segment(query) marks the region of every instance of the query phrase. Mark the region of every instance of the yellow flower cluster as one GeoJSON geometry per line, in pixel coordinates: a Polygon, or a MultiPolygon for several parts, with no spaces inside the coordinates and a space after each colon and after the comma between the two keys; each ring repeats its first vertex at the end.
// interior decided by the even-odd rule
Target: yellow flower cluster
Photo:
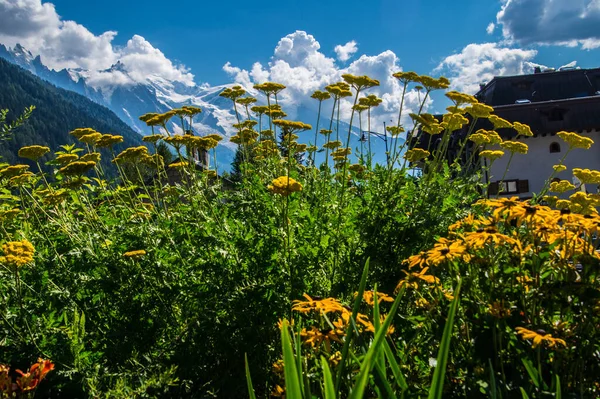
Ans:
{"type": "Polygon", "coordinates": [[[562,180],[560,181],[556,181],[551,183],[550,186],[550,191],[553,192],[558,193],[562,193],[575,189],[575,186],[568,181],[566,180],[562,180]]]}
{"type": "Polygon", "coordinates": [[[407,161],[412,162],[417,162],[430,156],[430,152],[426,150],[419,148],[415,148],[410,150],[409,150],[405,153],[404,157],[407,161]]]}
{"type": "Polygon", "coordinates": [[[589,149],[594,142],[591,138],[584,137],[572,132],[561,131],[556,134],[567,143],[572,148],[576,148],[589,149]]]}
{"type": "Polygon", "coordinates": [[[554,165],[553,168],[557,173],[561,172],[566,170],[568,168],[564,165],[560,164],[558,165],[554,165]]]}
{"type": "Polygon", "coordinates": [[[96,147],[99,148],[106,148],[123,142],[123,136],[118,135],[104,134],[103,134],[101,138],[96,142],[96,147]]]}
{"type": "Polygon", "coordinates": [[[33,261],[33,257],[35,252],[35,249],[31,243],[27,240],[20,241],[16,241],[8,242],[2,245],[2,249],[5,255],[1,259],[2,263],[5,263],[12,266],[21,267],[33,261]]]}
{"type": "Polygon", "coordinates": [[[484,150],[479,153],[480,157],[489,159],[493,161],[500,158],[504,155],[504,152],[499,150],[484,150]]]}
{"type": "Polygon", "coordinates": [[[517,141],[505,141],[501,143],[500,142],[500,146],[505,149],[513,153],[527,154],[528,150],[528,145],[517,141]]]}
{"type": "Polygon", "coordinates": [[[302,185],[297,181],[292,178],[285,176],[280,176],[272,181],[272,184],[268,186],[268,190],[275,194],[278,194],[283,196],[287,196],[292,193],[302,191],[302,185]]]}
{"type": "Polygon", "coordinates": [[[44,146],[34,145],[30,146],[23,147],[18,151],[18,155],[23,158],[29,159],[33,161],[36,161],[50,151],[49,147],[44,146]]]}
{"type": "Polygon", "coordinates": [[[19,165],[12,165],[4,168],[0,170],[0,176],[8,178],[16,176],[21,174],[29,169],[29,165],[17,164],[19,165]]]}
{"type": "Polygon", "coordinates": [[[147,147],[143,146],[139,146],[137,147],[131,147],[126,149],[116,156],[113,162],[117,163],[132,162],[139,160],[145,156],[148,155],[148,151],[147,147]]]}
{"type": "Polygon", "coordinates": [[[573,175],[579,179],[583,184],[600,184],[600,171],[593,170],[587,169],[573,168],[573,175]]]}
{"type": "Polygon", "coordinates": [[[73,161],[58,170],[64,175],[71,176],[75,175],[79,176],[84,174],[96,166],[96,162],[92,161],[73,161]]]}

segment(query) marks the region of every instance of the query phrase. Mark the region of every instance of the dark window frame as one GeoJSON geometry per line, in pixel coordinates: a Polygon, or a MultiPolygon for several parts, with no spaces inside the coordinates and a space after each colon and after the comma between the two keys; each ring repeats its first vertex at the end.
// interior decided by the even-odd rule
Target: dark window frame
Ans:
{"type": "Polygon", "coordinates": [[[549,147],[549,152],[552,153],[559,153],[561,152],[561,148],[560,143],[556,142],[552,142],[549,147]]]}

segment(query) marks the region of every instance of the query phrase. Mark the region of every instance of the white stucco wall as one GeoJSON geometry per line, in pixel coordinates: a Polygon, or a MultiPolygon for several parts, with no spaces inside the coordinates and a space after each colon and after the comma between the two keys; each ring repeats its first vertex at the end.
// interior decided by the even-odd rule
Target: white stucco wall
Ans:
{"type": "MultiPolygon", "coordinates": [[[[533,193],[539,193],[547,180],[553,172],[552,166],[558,163],[568,149],[568,145],[556,135],[519,138],[518,141],[528,144],[529,150],[528,154],[515,154],[510,164],[504,180],[529,180],[529,193],[509,194],[504,196],[512,196],[517,195],[522,198],[531,197],[533,193]],[[557,153],[550,153],[550,145],[554,142],[559,143],[561,151],[557,153]]],[[[595,142],[589,150],[575,149],[568,154],[564,162],[568,169],[557,174],[556,177],[573,182],[572,168],[584,168],[600,170],[600,130],[577,132],[583,136],[591,138],[595,142]]],[[[505,151],[505,156],[495,161],[489,173],[489,182],[495,182],[501,180],[506,169],[510,155],[509,151],[505,151]]],[[[596,193],[598,187],[587,185],[585,190],[596,193]]]]}

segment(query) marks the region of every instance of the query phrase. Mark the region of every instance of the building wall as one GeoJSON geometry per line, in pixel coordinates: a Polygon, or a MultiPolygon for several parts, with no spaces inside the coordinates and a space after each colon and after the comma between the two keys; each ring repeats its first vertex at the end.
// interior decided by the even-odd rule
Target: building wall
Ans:
{"type": "MultiPolygon", "coordinates": [[[[519,138],[518,141],[528,144],[529,150],[528,154],[515,154],[510,164],[504,180],[529,180],[529,191],[525,193],[513,194],[506,194],[502,196],[518,196],[522,198],[530,198],[533,194],[541,191],[546,181],[553,172],[552,166],[558,164],[568,149],[568,145],[556,135],[519,138]],[[561,152],[557,153],[550,153],[550,145],[554,142],[559,143],[561,152]]],[[[576,168],[600,170],[600,130],[592,130],[578,133],[583,136],[591,138],[595,142],[589,150],[575,149],[568,154],[564,162],[568,169],[555,175],[562,180],[567,180],[573,183],[572,169],[576,168]]],[[[505,155],[494,162],[489,173],[489,182],[495,182],[501,180],[506,169],[511,154],[505,150],[505,155]]],[[[588,185],[584,188],[589,192],[597,192],[597,187],[588,185]]]]}

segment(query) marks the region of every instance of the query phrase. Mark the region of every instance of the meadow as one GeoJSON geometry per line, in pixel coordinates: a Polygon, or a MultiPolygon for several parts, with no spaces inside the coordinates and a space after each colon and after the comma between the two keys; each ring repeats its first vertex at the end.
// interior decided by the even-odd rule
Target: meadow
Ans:
{"type": "MultiPolygon", "coordinates": [[[[66,145],[54,152],[40,144],[19,149],[22,164],[1,164],[0,397],[197,397],[380,398],[453,397],[587,398],[600,396],[600,295],[598,241],[600,196],[585,193],[567,181],[551,182],[555,172],[564,170],[563,159],[549,171],[545,189],[528,201],[488,194],[482,176],[496,158],[528,153],[526,144],[503,139],[497,131],[513,128],[521,137],[534,135],[527,126],[503,120],[473,96],[447,90],[452,105],[439,119],[422,111],[431,91],[449,89],[449,80],[400,71],[394,75],[405,91],[418,86],[423,96],[420,110],[407,116],[412,128],[407,133],[400,122],[405,112],[401,104],[395,125],[386,127],[393,143],[384,163],[375,163],[368,140],[351,149],[352,130],[339,130],[339,103],[346,96],[354,105],[347,125],[367,126],[381,99],[367,92],[379,82],[366,76],[349,76],[312,94],[320,109],[316,121],[289,121],[277,98],[286,87],[270,81],[256,86],[268,103],[261,106],[238,85],[220,93],[231,101],[238,121],[231,141],[239,146],[231,182],[210,169],[198,167],[197,158],[212,160],[220,135],[199,136],[191,127],[201,109],[188,106],[161,114],[150,113],[140,117],[148,126],[147,145],[114,151],[123,137],[83,126],[71,132],[80,144],[66,145]],[[176,161],[166,163],[158,147],[170,145],[176,161]],[[468,129],[481,119],[489,119],[494,129],[468,129]],[[100,159],[110,159],[115,171],[111,175],[100,159]],[[322,127],[323,114],[331,112],[331,122],[322,127]],[[452,132],[465,128],[456,144],[452,132]],[[172,123],[176,122],[185,134],[175,134],[172,123]]],[[[592,147],[592,140],[568,131],[557,133],[569,149],[592,147]]],[[[583,183],[600,184],[600,172],[578,169],[571,171],[583,183]]],[[[8,140],[24,117],[9,127],[3,112],[2,139],[8,140]]]]}

